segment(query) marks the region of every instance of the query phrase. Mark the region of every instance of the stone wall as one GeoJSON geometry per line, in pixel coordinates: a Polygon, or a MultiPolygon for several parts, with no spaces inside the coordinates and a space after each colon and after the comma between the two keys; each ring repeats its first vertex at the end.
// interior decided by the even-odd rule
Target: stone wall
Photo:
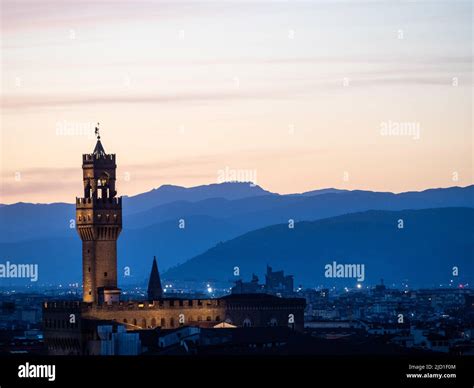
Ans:
{"type": "Polygon", "coordinates": [[[89,323],[103,321],[105,325],[114,322],[118,324],[124,324],[128,330],[133,330],[160,327],[164,329],[171,329],[185,325],[193,325],[209,327],[213,327],[221,322],[226,322],[238,327],[253,327],[288,326],[298,330],[304,330],[304,316],[305,300],[298,298],[279,298],[274,296],[261,294],[251,295],[231,295],[217,299],[165,299],[151,302],[145,301],[122,302],[110,304],[104,304],[62,301],[45,303],[43,307],[43,325],[46,344],[51,354],[84,354],[88,342],[94,338],[94,329],[86,327],[89,323]]]}

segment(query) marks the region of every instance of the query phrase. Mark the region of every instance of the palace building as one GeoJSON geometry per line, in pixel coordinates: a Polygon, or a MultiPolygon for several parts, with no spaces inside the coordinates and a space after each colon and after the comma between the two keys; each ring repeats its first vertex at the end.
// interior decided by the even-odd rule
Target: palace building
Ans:
{"type": "Polygon", "coordinates": [[[250,327],[283,326],[299,330],[303,330],[304,320],[305,299],[299,298],[285,298],[264,294],[239,294],[210,299],[185,299],[164,297],[156,258],[153,261],[148,287],[147,299],[139,301],[120,301],[121,291],[117,283],[117,240],[122,229],[122,202],[116,191],[116,158],[114,154],[106,154],[99,135],[93,153],[83,155],[82,160],[84,196],[76,199],[76,228],[82,241],[83,301],[46,301],[43,306],[43,325],[45,342],[50,354],[93,354],[89,345],[97,335],[97,327],[101,324],[123,325],[129,331],[160,328],[164,330],[187,326],[217,327],[250,327]]]}

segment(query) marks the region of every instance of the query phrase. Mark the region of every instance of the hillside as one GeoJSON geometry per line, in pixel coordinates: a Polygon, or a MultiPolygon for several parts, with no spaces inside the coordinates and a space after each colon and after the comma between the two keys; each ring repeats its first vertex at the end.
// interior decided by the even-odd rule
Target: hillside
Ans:
{"type": "MultiPolygon", "coordinates": [[[[317,221],[296,223],[294,229],[289,229],[287,224],[274,225],[247,233],[239,237],[218,245],[165,273],[164,277],[168,279],[207,280],[231,280],[234,266],[238,266],[244,278],[249,279],[252,272],[262,275],[267,264],[295,276],[295,284],[316,285],[329,285],[337,283],[324,277],[324,266],[335,261],[342,264],[365,264],[365,281],[374,284],[382,278],[389,282],[400,282],[406,279],[413,285],[427,285],[441,282],[445,283],[451,279],[451,267],[458,266],[460,270],[459,280],[472,280],[474,272],[474,208],[440,208],[421,210],[389,211],[370,211],[334,217],[317,221]],[[404,229],[398,229],[398,219],[403,219],[404,229]]],[[[349,285],[355,285],[355,280],[344,281],[349,285]]]]}

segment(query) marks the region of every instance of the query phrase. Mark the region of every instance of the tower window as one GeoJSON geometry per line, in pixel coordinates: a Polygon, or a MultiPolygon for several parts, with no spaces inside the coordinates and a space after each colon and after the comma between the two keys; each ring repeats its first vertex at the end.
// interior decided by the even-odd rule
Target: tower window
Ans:
{"type": "Polygon", "coordinates": [[[107,272],[104,272],[104,277],[107,277],[107,272]]]}
{"type": "Polygon", "coordinates": [[[88,267],[88,272],[91,272],[91,267],[88,267]]]}

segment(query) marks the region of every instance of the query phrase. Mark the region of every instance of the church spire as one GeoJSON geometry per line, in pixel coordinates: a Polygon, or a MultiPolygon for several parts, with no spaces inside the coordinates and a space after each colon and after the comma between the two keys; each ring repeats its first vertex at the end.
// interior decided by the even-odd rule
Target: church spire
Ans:
{"type": "Polygon", "coordinates": [[[155,300],[161,299],[163,295],[163,292],[159,273],[156,259],[155,255],[154,258],[150,275],[147,292],[148,296],[148,300],[152,301],[155,300]]]}

